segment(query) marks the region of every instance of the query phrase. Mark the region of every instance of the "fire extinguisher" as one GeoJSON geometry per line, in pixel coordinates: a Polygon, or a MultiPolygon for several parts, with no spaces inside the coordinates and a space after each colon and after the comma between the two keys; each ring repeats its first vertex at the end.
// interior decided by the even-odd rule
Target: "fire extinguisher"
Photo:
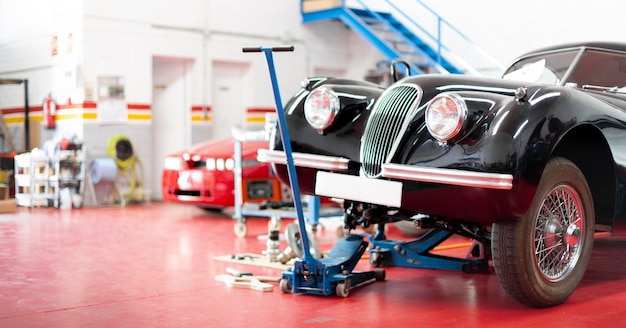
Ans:
{"type": "Polygon", "coordinates": [[[49,129],[55,129],[55,124],[56,104],[53,98],[49,95],[44,99],[42,107],[43,119],[43,124],[44,128],[49,129]]]}

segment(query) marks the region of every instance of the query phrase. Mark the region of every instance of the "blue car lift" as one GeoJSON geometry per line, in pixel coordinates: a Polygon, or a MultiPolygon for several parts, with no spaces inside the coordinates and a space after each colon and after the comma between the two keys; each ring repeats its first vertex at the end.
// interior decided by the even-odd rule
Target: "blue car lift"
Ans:
{"type": "Polygon", "coordinates": [[[353,270],[368,247],[368,242],[364,240],[364,235],[349,235],[344,239],[340,239],[326,257],[318,260],[311,253],[302,206],[299,187],[284,110],[281,99],[274,65],[273,52],[290,52],[294,50],[294,46],[268,47],[249,47],[243,48],[243,52],[263,52],[266,58],[275,100],[278,124],[286,157],[288,174],[299,227],[303,252],[302,258],[296,260],[291,270],[283,272],[280,287],[282,291],[287,292],[328,296],[333,294],[343,297],[348,297],[349,289],[369,282],[385,280],[385,271],[381,269],[364,272],[354,272],[353,270]]]}

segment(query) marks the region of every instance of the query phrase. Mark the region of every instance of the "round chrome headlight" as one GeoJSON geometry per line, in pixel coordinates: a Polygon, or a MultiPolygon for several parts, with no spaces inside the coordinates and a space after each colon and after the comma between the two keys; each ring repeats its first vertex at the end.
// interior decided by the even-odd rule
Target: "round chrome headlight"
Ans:
{"type": "Polygon", "coordinates": [[[466,120],[468,111],[466,103],[459,95],[452,93],[445,93],[439,95],[432,99],[426,110],[425,117],[427,129],[433,137],[444,143],[451,139],[458,134],[466,120]]]}
{"type": "Polygon", "coordinates": [[[305,116],[309,124],[321,133],[323,130],[331,125],[340,108],[340,102],[338,97],[333,90],[325,86],[321,86],[313,90],[308,96],[304,105],[304,110],[305,116]]]}

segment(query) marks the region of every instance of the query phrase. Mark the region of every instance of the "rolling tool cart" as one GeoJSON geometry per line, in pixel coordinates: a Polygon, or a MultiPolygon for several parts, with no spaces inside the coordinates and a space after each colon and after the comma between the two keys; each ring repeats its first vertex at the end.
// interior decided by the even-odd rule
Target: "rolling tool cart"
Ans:
{"type": "MultiPolygon", "coordinates": [[[[234,176],[235,182],[234,186],[235,196],[234,213],[232,217],[235,221],[234,232],[237,237],[245,237],[247,234],[247,228],[246,217],[267,217],[273,220],[279,220],[282,218],[297,219],[297,215],[293,208],[293,202],[282,201],[282,195],[280,183],[277,179],[267,179],[247,181],[243,180],[242,143],[246,141],[258,141],[267,139],[265,131],[243,131],[236,128],[232,133],[234,141],[234,176]],[[265,204],[253,203],[246,203],[246,199],[250,199],[250,193],[261,194],[262,198],[266,199],[270,198],[276,200],[265,204]]],[[[307,223],[312,226],[314,232],[320,218],[335,217],[343,215],[340,207],[326,206],[322,207],[320,198],[316,196],[306,196],[306,211],[303,210],[307,223]]]]}
{"type": "Polygon", "coordinates": [[[279,284],[282,291],[287,292],[328,296],[333,294],[343,297],[347,297],[351,288],[373,281],[381,281],[385,279],[385,271],[381,269],[363,272],[357,272],[353,271],[368,245],[364,235],[349,235],[344,239],[340,239],[326,257],[318,260],[311,253],[305,222],[299,188],[285,115],[279,90],[273,59],[273,52],[286,51],[290,52],[294,50],[293,46],[284,46],[282,47],[259,47],[243,48],[243,52],[263,52],[266,58],[275,100],[279,131],[281,135],[286,158],[289,179],[299,226],[303,253],[303,257],[295,261],[294,266],[291,270],[283,272],[281,280],[279,284]]]}

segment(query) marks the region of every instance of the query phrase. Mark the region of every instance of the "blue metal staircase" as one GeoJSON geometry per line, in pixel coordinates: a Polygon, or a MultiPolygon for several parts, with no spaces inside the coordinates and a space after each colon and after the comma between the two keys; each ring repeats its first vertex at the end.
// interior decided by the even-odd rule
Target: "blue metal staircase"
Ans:
{"type": "Polygon", "coordinates": [[[408,62],[411,67],[412,74],[433,73],[442,73],[484,75],[478,70],[503,70],[504,68],[500,63],[477,46],[470,40],[421,1],[417,0],[407,6],[407,1],[403,1],[399,6],[400,1],[388,0],[367,1],[363,0],[351,0],[346,5],[346,0],[301,0],[301,7],[302,18],[304,23],[328,20],[339,20],[378,49],[386,57],[390,60],[400,59],[408,62]],[[463,54],[463,58],[457,56],[450,46],[443,42],[443,37],[449,35],[449,39],[455,43],[462,42],[464,49],[459,51],[463,54]],[[467,61],[467,57],[475,58],[476,54],[480,57],[474,65],[479,65],[478,69],[467,61]],[[472,48],[476,52],[469,56],[467,48],[472,48]],[[420,16],[420,24],[413,18],[420,16]]]}

